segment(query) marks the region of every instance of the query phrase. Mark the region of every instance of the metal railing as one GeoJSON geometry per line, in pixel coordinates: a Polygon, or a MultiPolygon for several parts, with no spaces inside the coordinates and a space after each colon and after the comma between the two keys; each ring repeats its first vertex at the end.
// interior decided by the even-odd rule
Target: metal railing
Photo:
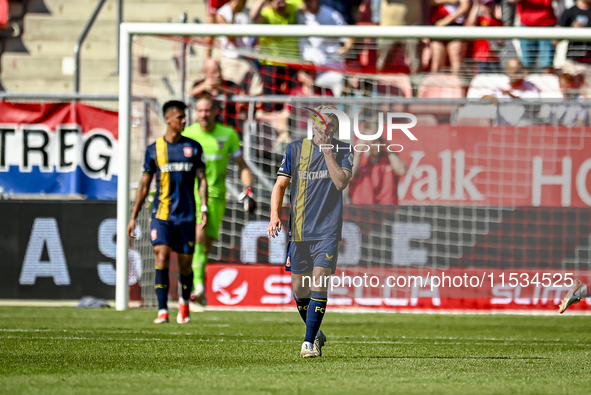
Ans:
{"type": "MultiPolygon", "coordinates": [[[[74,68],[74,93],[77,94],[80,92],[80,54],[82,46],[99,14],[106,0],[99,0],[94,10],[86,24],[74,47],[74,59],[75,63],[74,68]]],[[[117,23],[117,64],[115,74],[119,75],[119,59],[120,31],[119,27],[122,23],[123,7],[123,0],[118,0],[117,23]]]]}

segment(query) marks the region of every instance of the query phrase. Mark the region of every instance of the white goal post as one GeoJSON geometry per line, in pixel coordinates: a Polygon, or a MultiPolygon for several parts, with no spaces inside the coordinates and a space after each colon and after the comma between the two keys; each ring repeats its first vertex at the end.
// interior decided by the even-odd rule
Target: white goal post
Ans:
{"type": "Polygon", "coordinates": [[[128,253],[127,226],[130,214],[130,145],[132,82],[132,40],[134,36],[191,36],[195,37],[212,36],[288,37],[328,37],[332,38],[349,37],[354,38],[419,39],[426,38],[446,40],[453,39],[494,39],[501,40],[524,39],[535,39],[591,41],[591,33],[589,29],[535,27],[531,28],[507,27],[465,27],[399,26],[385,27],[375,26],[308,26],[304,29],[297,25],[278,26],[253,24],[249,25],[229,25],[150,23],[122,23],[120,27],[119,88],[119,131],[117,214],[116,292],[116,310],[124,310],[128,308],[129,295],[128,272],[128,253]]]}

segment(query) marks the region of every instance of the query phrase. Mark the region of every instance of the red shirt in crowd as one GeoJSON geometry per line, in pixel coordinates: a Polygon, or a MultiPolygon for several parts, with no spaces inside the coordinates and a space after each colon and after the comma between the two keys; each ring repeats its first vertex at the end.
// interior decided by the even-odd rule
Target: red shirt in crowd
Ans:
{"type": "Polygon", "coordinates": [[[8,23],[9,17],[9,1],[7,0],[0,0],[0,28],[4,28],[8,23]]]}
{"type": "MultiPolygon", "coordinates": [[[[474,48],[473,59],[477,61],[486,62],[495,61],[499,59],[496,53],[490,49],[490,41],[486,39],[479,40],[474,40],[474,48]]],[[[502,21],[493,17],[490,17],[481,15],[477,17],[476,26],[503,26],[502,21]]]]}
{"type": "Polygon", "coordinates": [[[517,6],[517,10],[520,15],[522,25],[534,27],[533,26],[543,27],[556,25],[557,19],[552,6],[552,0],[520,0],[517,6]]]}
{"type": "Polygon", "coordinates": [[[355,154],[360,155],[360,160],[358,165],[359,169],[357,175],[349,182],[349,191],[351,198],[351,203],[359,205],[398,205],[398,196],[397,192],[399,177],[395,175],[388,158],[388,155],[384,153],[377,157],[372,157],[360,152],[355,154]]]}

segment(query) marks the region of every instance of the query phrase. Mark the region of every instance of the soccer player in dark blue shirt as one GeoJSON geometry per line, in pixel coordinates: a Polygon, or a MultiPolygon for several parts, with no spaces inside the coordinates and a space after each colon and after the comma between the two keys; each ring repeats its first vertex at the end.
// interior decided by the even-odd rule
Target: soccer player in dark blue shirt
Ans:
{"type": "MultiPolygon", "coordinates": [[[[156,259],[155,285],[159,308],[158,316],[154,323],[169,323],[167,302],[168,296],[170,254],[171,250],[178,253],[179,278],[182,287],[177,322],[182,324],[190,322],[189,302],[193,281],[193,274],[191,263],[195,246],[196,218],[196,205],[194,195],[195,178],[198,179],[201,202],[207,202],[207,185],[202,147],[199,143],[181,135],[186,125],[186,105],[179,101],[169,101],[163,105],[163,113],[167,126],[166,133],[148,147],[145,154],[144,171],[136,193],[136,197],[127,231],[130,238],[134,238],[136,219],[149,190],[152,179],[156,174],[156,192],[151,212],[150,235],[156,259]]],[[[200,207],[202,225],[207,222],[207,204],[200,207]]]]}
{"type": "MultiPolygon", "coordinates": [[[[302,358],[319,357],[326,338],[319,328],[326,310],[327,298],[327,291],[330,275],[335,273],[342,230],[343,192],[352,176],[353,150],[350,144],[334,139],[333,135],[338,129],[338,117],[323,114],[325,124],[314,124],[314,135],[312,140],[308,139],[294,141],[288,146],[272,193],[270,221],[267,230],[268,237],[277,237],[283,227],[279,215],[287,185],[292,181],[289,227],[290,242],[288,248],[287,267],[291,272],[294,297],[299,312],[306,325],[306,335],[301,351],[302,358]]],[[[320,106],[315,110],[318,114],[323,109],[337,109],[333,106],[320,106]]]]}

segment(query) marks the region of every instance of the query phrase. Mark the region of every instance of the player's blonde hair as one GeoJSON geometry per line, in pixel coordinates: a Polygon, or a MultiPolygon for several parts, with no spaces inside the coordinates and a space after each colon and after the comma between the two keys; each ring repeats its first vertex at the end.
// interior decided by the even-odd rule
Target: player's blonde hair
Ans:
{"type": "MultiPolygon", "coordinates": [[[[320,105],[313,109],[319,113],[321,113],[321,110],[338,110],[337,106],[331,105],[320,105]]],[[[339,121],[337,116],[336,115],[328,114],[323,114],[323,116],[327,116],[332,118],[336,120],[336,130],[339,130],[339,121]]]]}

